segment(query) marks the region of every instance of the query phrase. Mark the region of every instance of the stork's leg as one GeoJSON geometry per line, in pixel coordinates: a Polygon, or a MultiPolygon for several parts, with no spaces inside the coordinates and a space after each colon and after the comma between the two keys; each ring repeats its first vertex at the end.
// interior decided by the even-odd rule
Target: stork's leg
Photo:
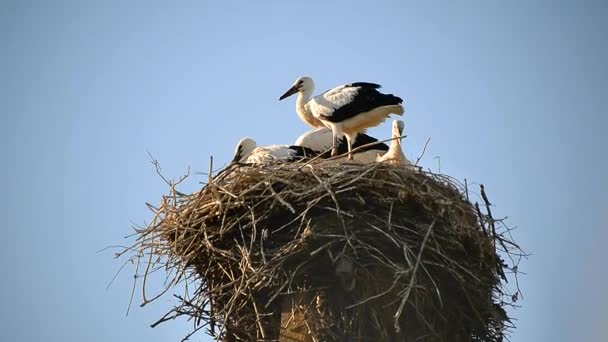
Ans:
{"type": "Polygon", "coordinates": [[[331,157],[335,157],[339,155],[339,148],[338,150],[339,144],[338,137],[343,134],[342,133],[341,129],[342,128],[337,125],[333,125],[331,126],[333,142],[331,157]]]}
{"type": "Polygon", "coordinates": [[[332,148],[331,157],[335,157],[337,156],[339,152],[338,151],[338,138],[336,134],[332,134],[333,138],[333,144],[332,148]]]}
{"type": "Polygon", "coordinates": [[[352,161],[353,160],[352,151],[352,143],[350,135],[346,134],[345,133],[346,141],[347,141],[348,155],[347,159],[348,161],[352,161]]]}

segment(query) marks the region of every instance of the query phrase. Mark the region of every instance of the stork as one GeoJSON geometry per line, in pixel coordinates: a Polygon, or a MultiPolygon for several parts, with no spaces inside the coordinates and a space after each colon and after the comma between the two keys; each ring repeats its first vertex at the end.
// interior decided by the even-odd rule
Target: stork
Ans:
{"type": "Polygon", "coordinates": [[[391,114],[403,115],[404,111],[402,104],[402,99],[391,94],[384,94],[377,91],[381,86],[377,84],[364,82],[358,82],[335,87],[313,98],[314,82],[310,77],[300,77],[294,83],[278,100],[282,100],[297,93],[296,108],[299,117],[312,127],[319,127],[324,126],[330,128],[333,134],[332,151],[332,156],[336,156],[338,152],[338,138],[343,135],[346,137],[349,156],[348,160],[352,159],[352,145],[357,135],[368,128],[379,125],[391,114]]]}
{"type": "MultiPolygon", "coordinates": [[[[383,143],[378,142],[378,140],[364,133],[359,133],[352,146],[355,150],[352,155],[352,160],[363,163],[375,162],[378,154],[384,154],[389,150],[389,146],[383,143]]],[[[303,134],[292,145],[306,147],[323,155],[323,151],[329,151],[333,146],[333,135],[331,129],[323,127],[308,131],[303,134]]],[[[338,153],[342,154],[347,152],[348,148],[343,136],[338,138],[338,153]]]]}
{"type": "Polygon", "coordinates": [[[318,154],[311,149],[301,146],[277,145],[271,145],[262,147],[258,147],[256,142],[252,139],[247,137],[240,140],[235,149],[234,156],[231,162],[239,162],[257,164],[267,163],[279,160],[280,161],[294,161],[306,158],[311,158],[318,154]]]}
{"type": "Polygon", "coordinates": [[[399,120],[394,120],[392,124],[392,139],[391,144],[389,150],[383,156],[377,155],[377,161],[380,162],[398,165],[411,166],[412,164],[405,156],[402,150],[401,145],[401,138],[403,133],[404,125],[403,121],[399,120]]]}

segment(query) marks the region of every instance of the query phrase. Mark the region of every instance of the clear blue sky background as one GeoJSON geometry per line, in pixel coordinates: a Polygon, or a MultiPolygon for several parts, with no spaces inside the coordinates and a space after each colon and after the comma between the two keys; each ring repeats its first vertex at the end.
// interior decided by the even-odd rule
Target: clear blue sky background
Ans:
{"type": "MultiPolygon", "coordinates": [[[[132,222],[141,224],[151,216],[143,203],[157,203],[166,189],[149,162],[146,150],[159,159],[167,176],[178,177],[190,166],[195,171],[207,171],[210,154],[220,166],[228,161],[238,139],[249,135],[262,144],[289,143],[308,128],[296,118],[293,99],[279,103],[277,98],[299,75],[313,76],[320,91],[349,81],[377,81],[406,100],[407,154],[415,158],[429,136],[432,140],[422,164],[436,170],[440,155],[442,171],[458,178],[485,184],[498,216],[509,215],[519,243],[534,256],[522,265],[523,308],[511,313],[519,320],[512,341],[606,341],[607,331],[606,203],[606,99],[608,95],[608,13],[605,1],[428,1],[424,2],[328,1],[223,1],[220,6],[201,1],[5,1],[0,2],[0,123],[1,179],[5,183],[0,208],[3,221],[0,254],[0,341],[177,341],[186,334],[191,324],[178,320],[152,330],[149,325],[173,303],[169,295],[147,308],[134,307],[125,318],[132,282],[132,268],[122,273],[108,291],[106,287],[119,265],[110,252],[96,252],[106,246],[124,243],[132,222]]],[[[389,124],[370,130],[374,136],[389,137],[389,124]]],[[[207,341],[207,337],[198,334],[194,340],[207,341]]]]}

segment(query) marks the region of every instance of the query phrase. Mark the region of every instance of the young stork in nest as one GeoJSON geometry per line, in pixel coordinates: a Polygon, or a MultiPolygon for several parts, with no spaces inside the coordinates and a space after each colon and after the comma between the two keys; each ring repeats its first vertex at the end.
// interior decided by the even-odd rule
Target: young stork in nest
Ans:
{"type": "MultiPolygon", "coordinates": [[[[367,163],[374,162],[379,154],[384,154],[389,150],[389,146],[383,143],[378,142],[376,138],[370,136],[364,133],[358,133],[352,146],[354,150],[352,154],[352,160],[363,163],[367,163]]],[[[305,147],[317,152],[324,158],[329,157],[329,152],[333,145],[333,135],[331,129],[325,127],[321,127],[304,133],[292,145],[305,147]]],[[[338,137],[338,153],[343,154],[348,152],[348,148],[344,136],[338,137]]]]}
{"type": "MultiPolygon", "coordinates": [[[[338,155],[338,137],[345,135],[347,142],[348,152],[352,152],[352,145],[357,135],[368,128],[379,125],[391,114],[403,115],[404,111],[402,104],[402,99],[391,94],[384,94],[377,91],[381,86],[373,83],[359,82],[339,86],[329,90],[313,98],[314,82],[310,77],[300,77],[294,83],[278,100],[282,100],[297,93],[296,108],[299,117],[308,124],[314,127],[326,126],[333,131],[332,157],[338,155]]],[[[352,153],[347,159],[352,160],[352,153]]]]}
{"type": "Polygon", "coordinates": [[[401,138],[403,134],[404,125],[403,121],[399,120],[394,120],[392,124],[392,138],[390,147],[388,151],[383,155],[377,154],[377,161],[380,162],[398,165],[411,166],[412,164],[405,156],[402,150],[401,145],[401,138]]]}
{"type": "Polygon", "coordinates": [[[268,163],[279,160],[288,162],[316,156],[318,153],[308,148],[301,146],[277,145],[258,147],[256,142],[252,139],[247,137],[240,140],[235,149],[234,156],[231,162],[238,162],[256,164],[268,163]]]}

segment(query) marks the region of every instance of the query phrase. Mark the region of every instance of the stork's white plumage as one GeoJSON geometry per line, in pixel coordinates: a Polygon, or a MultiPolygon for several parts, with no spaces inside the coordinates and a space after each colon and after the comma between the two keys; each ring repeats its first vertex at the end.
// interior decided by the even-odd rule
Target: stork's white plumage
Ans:
{"type": "MultiPolygon", "coordinates": [[[[359,133],[355,139],[352,146],[355,150],[352,155],[352,160],[363,163],[367,163],[376,161],[377,155],[386,153],[389,149],[389,146],[383,143],[379,143],[378,140],[364,133],[359,133]]],[[[293,145],[305,147],[317,152],[322,153],[330,150],[333,146],[333,134],[330,128],[322,127],[308,131],[303,134],[295,141],[293,145]]],[[[343,135],[338,138],[338,153],[341,154],[348,152],[348,147],[343,135]]]]}
{"type": "Polygon", "coordinates": [[[232,162],[239,162],[257,164],[267,163],[275,161],[293,161],[305,158],[311,158],[318,154],[308,148],[300,146],[280,145],[271,145],[262,147],[258,147],[256,142],[250,138],[244,138],[237,144],[232,162]]]}
{"type": "Polygon", "coordinates": [[[301,120],[314,127],[324,126],[331,129],[333,133],[332,155],[338,155],[338,138],[343,135],[347,138],[348,153],[352,150],[352,145],[358,133],[364,132],[367,128],[376,126],[381,123],[391,114],[403,115],[404,111],[402,104],[402,99],[391,94],[384,94],[377,91],[381,86],[377,84],[364,82],[351,83],[333,88],[313,98],[314,83],[310,77],[301,77],[294,82],[293,86],[278,99],[282,100],[298,92],[296,110],[301,120]]]}
{"type": "Polygon", "coordinates": [[[394,120],[392,124],[392,139],[390,147],[388,151],[383,156],[377,155],[377,161],[380,162],[399,165],[409,166],[413,165],[405,156],[402,150],[401,143],[401,138],[403,133],[404,125],[403,121],[399,120],[394,120]]]}
{"type": "Polygon", "coordinates": [[[304,133],[298,137],[294,143],[294,145],[307,147],[315,151],[324,152],[330,150],[333,146],[333,137],[331,129],[323,126],[315,129],[310,130],[304,133]]]}

